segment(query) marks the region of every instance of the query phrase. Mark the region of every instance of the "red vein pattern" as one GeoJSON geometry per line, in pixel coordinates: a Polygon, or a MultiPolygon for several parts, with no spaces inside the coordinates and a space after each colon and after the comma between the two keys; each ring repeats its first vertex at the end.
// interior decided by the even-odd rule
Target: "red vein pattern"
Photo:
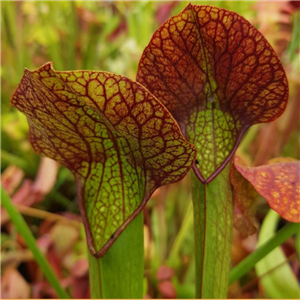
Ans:
{"type": "Polygon", "coordinates": [[[76,178],[82,216],[91,253],[97,256],[102,256],[132,219],[140,212],[155,189],[159,186],[181,180],[191,167],[196,152],[193,146],[184,139],[176,122],[164,106],[151,94],[139,84],[119,75],[105,72],[85,71],[57,72],[52,69],[50,62],[35,71],[25,70],[23,77],[10,103],[27,116],[30,129],[30,141],[36,152],[56,160],[71,170],[76,178]]]}
{"type": "Polygon", "coordinates": [[[184,135],[197,149],[197,158],[193,167],[196,174],[202,182],[209,182],[218,174],[231,158],[241,139],[246,130],[253,124],[272,121],[281,115],[285,109],[288,97],[288,84],[284,70],[275,52],[259,31],[242,17],[233,12],[210,6],[199,6],[190,4],[178,15],[170,18],[155,32],[149,44],[145,49],[139,64],[137,80],[150,90],[169,110],[178,122],[184,135]]]}
{"type": "MultiPolygon", "coordinates": [[[[245,216],[249,215],[248,207],[252,205],[251,203],[254,199],[250,196],[254,193],[250,191],[246,196],[243,191],[250,183],[257,192],[266,199],[272,209],[275,211],[288,221],[300,223],[300,197],[300,162],[290,158],[278,158],[269,161],[269,164],[256,167],[247,167],[242,165],[239,158],[235,156],[231,171],[231,180],[234,187],[235,203],[239,203],[239,208],[245,216]],[[242,176],[238,177],[233,172],[237,172],[242,176]],[[243,193],[245,197],[237,197],[243,193]]],[[[253,215],[254,211],[249,213],[253,215]]]]}

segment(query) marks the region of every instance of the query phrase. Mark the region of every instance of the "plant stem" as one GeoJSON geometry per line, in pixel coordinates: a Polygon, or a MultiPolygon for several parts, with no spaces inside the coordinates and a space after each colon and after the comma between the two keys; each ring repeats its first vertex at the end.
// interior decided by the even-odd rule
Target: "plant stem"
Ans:
{"type": "Polygon", "coordinates": [[[191,199],[188,199],[189,202],[182,224],[178,233],[171,248],[170,253],[167,260],[167,265],[172,267],[175,268],[179,266],[181,262],[180,260],[179,253],[186,237],[191,230],[193,225],[193,207],[191,199]]]}
{"type": "Polygon", "coordinates": [[[68,295],[61,285],[53,270],[45,257],[38,247],[34,237],[31,232],[27,225],[22,216],[17,210],[14,206],[11,200],[2,187],[1,188],[1,202],[3,206],[7,212],[10,218],[25,241],[28,247],[33,253],[34,257],[44,273],[46,277],[57,294],[59,298],[63,298],[66,299],[70,297],[68,295]]]}
{"type": "Polygon", "coordinates": [[[88,252],[91,296],[93,299],[100,298],[125,298],[134,299],[143,297],[143,283],[144,261],[143,221],[143,216],[141,212],[126,228],[107,252],[102,258],[98,259],[92,256],[88,252]]]}
{"type": "Polygon", "coordinates": [[[26,172],[26,174],[30,175],[34,175],[36,174],[36,170],[24,159],[23,158],[16,155],[10,153],[4,150],[1,150],[1,159],[4,165],[14,165],[20,168],[26,172]]]}
{"type": "Polygon", "coordinates": [[[89,281],[91,298],[94,299],[98,299],[102,298],[101,295],[101,282],[100,277],[101,279],[100,270],[100,259],[96,258],[93,256],[91,254],[88,248],[87,251],[89,267],[89,281]]]}
{"type": "Polygon", "coordinates": [[[293,235],[300,231],[300,225],[297,223],[289,223],[278,231],[275,236],[272,237],[266,242],[258,248],[235,267],[231,271],[230,275],[229,284],[231,284],[240,278],[252,268],[258,262],[274,249],[280,245],[293,235]]]}
{"type": "Polygon", "coordinates": [[[227,294],[231,255],[231,248],[233,225],[233,203],[232,190],[229,177],[229,165],[209,184],[202,184],[194,174],[192,174],[192,194],[194,209],[195,252],[196,272],[196,298],[226,298],[227,294]]]}

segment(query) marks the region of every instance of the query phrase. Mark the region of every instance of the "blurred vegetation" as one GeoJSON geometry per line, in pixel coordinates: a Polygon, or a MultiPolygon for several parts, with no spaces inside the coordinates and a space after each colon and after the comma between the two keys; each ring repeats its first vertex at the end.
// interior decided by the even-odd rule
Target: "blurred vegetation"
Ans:
{"type": "MultiPolygon", "coordinates": [[[[23,187],[26,180],[37,178],[41,158],[33,152],[28,139],[28,127],[26,117],[8,105],[13,93],[22,76],[24,68],[35,69],[49,61],[53,61],[55,70],[70,70],[79,69],[104,70],[124,75],[134,80],[141,54],[154,32],[167,18],[180,12],[189,2],[160,2],[142,1],[138,2],[88,1],[27,1],[19,2],[1,2],[1,137],[1,171],[6,182],[17,182],[9,195],[14,196],[23,187]],[[16,180],[16,173],[6,171],[13,165],[23,172],[20,180],[16,180]]],[[[243,141],[238,150],[238,155],[243,157],[249,164],[259,165],[276,156],[289,156],[299,159],[299,11],[290,3],[260,3],[244,1],[194,1],[193,4],[209,4],[234,11],[242,15],[260,29],[278,53],[287,72],[290,85],[290,102],[284,115],[274,123],[254,126],[243,141]]],[[[145,294],[154,298],[163,297],[193,298],[194,288],[193,237],[192,209],[190,200],[189,177],[180,183],[162,188],[157,191],[145,209],[145,294]]],[[[57,275],[61,280],[71,279],[65,284],[73,297],[81,298],[88,296],[88,274],[85,265],[86,261],[84,235],[81,228],[53,219],[53,215],[41,216],[29,206],[25,211],[26,219],[37,239],[43,244],[44,235],[49,234],[52,245],[43,249],[53,264],[57,275]],[[79,293],[76,288],[79,279],[82,285],[79,293]],[[61,235],[66,236],[66,240],[62,241],[61,235]],[[77,268],[83,271],[78,276],[77,268]],[[63,255],[58,255],[59,251],[64,250],[63,255]]],[[[1,241],[2,261],[2,276],[9,279],[7,270],[12,268],[20,274],[24,284],[33,286],[39,293],[34,295],[33,288],[29,289],[28,297],[49,297],[53,295],[43,276],[34,272],[37,268],[22,241],[9,221],[4,217],[2,221],[1,241]]],[[[79,212],[74,181],[70,172],[64,168],[60,168],[55,182],[50,192],[43,196],[43,201],[37,201],[31,205],[38,211],[45,211],[66,216],[70,219],[78,221],[79,212]]],[[[247,284],[247,289],[236,283],[230,290],[230,297],[265,297],[264,292],[258,286],[254,270],[242,280],[242,285],[247,284]]],[[[244,239],[236,233],[233,248],[233,264],[237,263],[255,248],[257,236],[244,239]]],[[[258,209],[258,219],[262,221],[269,207],[261,200],[258,209]]],[[[300,270],[293,263],[294,273],[300,270]]],[[[4,288],[8,290],[9,285],[6,279],[4,288]]]]}

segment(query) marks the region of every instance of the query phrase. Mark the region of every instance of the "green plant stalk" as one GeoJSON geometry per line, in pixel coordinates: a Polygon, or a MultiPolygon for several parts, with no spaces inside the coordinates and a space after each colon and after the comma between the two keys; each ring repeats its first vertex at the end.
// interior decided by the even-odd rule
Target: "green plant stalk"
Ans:
{"type": "Polygon", "coordinates": [[[167,260],[167,265],[174,267],[178,267],[181,262],[180,263],[179,253],[184,242],[185,237],[189,234],[193,225],[193,207],[191,199],[189,199],[189,203],[183,220],[182,224],[178,233],[171,248],[170,253],[167,260]]]}
{"type": "Polygon", "coordinates": [[[21,157],[18,156],[10,153],[4,150],[1,150],[1,158],[2,162],[9,165],[9,164],[14,165],[26,171],[26,174],[33,175],[36,173],[32,172],[32,168],[33,169],[27,161],[21,157]]]}
{"type": "MultiPolygon", "coordinates": [[[[255,266],[255,270],[260,283],[263,289],[265,297],[272,299],[284,298],[287,299],[300,299],[300,290],[297,278],[289,264],[286,256],[280,247],[277,247],[260,261],[255,266]]],[[[270,209],[263,221],[258,236],[257,248],[263,244],[276,234],[276,229],[280,219],[280,215],[271,209],[270,209]]]]}
{"type": "Polygon", "coordinates": [[[143,227],[143,216],[141,212],[126,228],[104,256],[99,259],[94,257],[88,252],[90,283],[91,297],[94,299],[100,298],[104,299],[121,298],[130,299],[143,298],[143,283],[144,261],[144,250],[143,227]]]}
{"type": "Polygon", "coordinates": [[[280,245],[293,235],[300,231],[300,225],[297,223],[289,223],[281,229],[272,237],[266,242],[258,248],[235,267],[231,270],[230,274],[229,285],[240,278],[250,270],[258,262],[268,254],[274,249],[280,245]]]}
{"type": "Polygon", "coordinates": [[[227,294],[231,256],[231,249],[233,226],[233,203],[232,190],[229,177],[229,163],[224,170],[209,184],[202,184],[194,174],[192,174],[192,195],[194,210],[195,257],[196,281],[196,298],[227,298],[227,294]]]}
{"type": "Polygon", "coordinates": [[[49,282],[53,288],[56,292],[59,298],[63,298],[65,299],[69,298],[67,293],[60,284],[59,280],[56,276],[53,270],[45,257],[38,247],[34,237],[31,232],[27,225],[22,216],[17,210],[14,206],[11,200],[7,194],[1,186],[1,202],[3,206],[7,212],[10,218],[25,241],[28,247],[33,253],[34,257],[44,273],[49,282]]]}

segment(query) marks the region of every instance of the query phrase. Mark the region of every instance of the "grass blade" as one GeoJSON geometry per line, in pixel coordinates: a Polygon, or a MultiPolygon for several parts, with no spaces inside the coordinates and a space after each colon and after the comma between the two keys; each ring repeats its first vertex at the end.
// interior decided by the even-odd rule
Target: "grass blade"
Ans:
{"type": "Polygon", "coordinates": [[[31,232],[27,225],[22,216],[17,210],[14,206],[11,200],[7,194],[1,186],[1,203],[7,212],[18,231],[24,239],[28,247],[33,253],[34,257],[44,273],[49,282],[53,288],[56,292],[59,298],[69,299],[69,297],[67,293],[60,284],[60,283],[53,270],[48,262],[46,258],[38,247],[34,237],[31,232]]]}
{"type": "Polygon", "coordinates": [[[245,274],[252,268],[254,267],[257,262],[258,262],[274,249],[280,245],[284,242],[290,237],[296,233],[299,232],[300,226],[298,223],[289,223],[277,232],[276,235],[271,238],[266,242],[258,248],[251,254],[235,267],[231,270],[229,282],[229,285],[240,278],[245,274]]]}

